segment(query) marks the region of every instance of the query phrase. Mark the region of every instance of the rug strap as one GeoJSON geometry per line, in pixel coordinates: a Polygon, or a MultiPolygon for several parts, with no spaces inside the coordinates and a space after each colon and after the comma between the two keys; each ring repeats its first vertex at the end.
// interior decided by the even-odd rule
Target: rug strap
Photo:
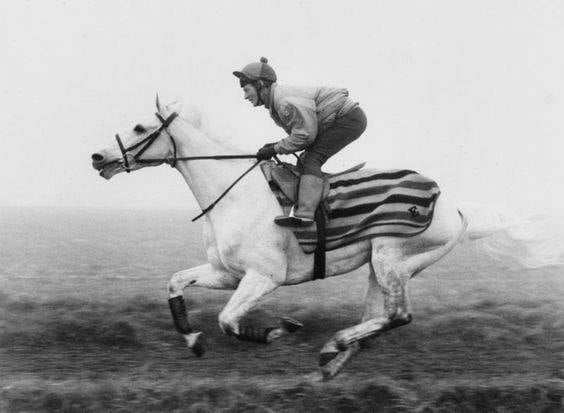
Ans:
{"type": "Polygon", "coordinates": [[[322,202],[316,210],[315,219],[317,230],[317,242],[314,257],[314,262],[313,279],[316,280],[325,278],[326,268],[326,214],[322,202]]]}

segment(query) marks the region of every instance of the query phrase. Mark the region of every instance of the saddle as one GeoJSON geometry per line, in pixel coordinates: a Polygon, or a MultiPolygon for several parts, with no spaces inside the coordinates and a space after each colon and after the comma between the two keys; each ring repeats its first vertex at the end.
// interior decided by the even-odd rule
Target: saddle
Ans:
{"type": "MultiPolygon", "coordinates": [[[[325,275],[326,249],[326,222],[330,204],[326,202],[330,188],[329,179],[360,170],[365,166],[365,163],[360,163],[344,171],[336,173],[323,173],[324,185],[322,199],[316,211],[315,216],[317,241],[314,252],[314,279],[322,279],[325,275]]],[[[296,204],[298,197],[298,187],[301,174],[298,167],[287,163],[282,162],[278,164],[272,162],[266,162],[261,164],[261,168],[273,192],[280,191],[291,205],[296,204]]],[[[279,197],[279,202],[283,202],[279,197]]]]}
{"type": "MultiPolygon", "coordinates": [[[[299,179],[301,175],[298,167],[291,164],[285,163],[276,164],[271,162],[261,164],[262,170],[267,180],[271,186],[275,186],[277,190],[281,191],[292,203],[297,203],[299,179]]],[[[329,179],[335,177],[360,170],[365,166],[365,163],[360,163],[344,171],[336,173],[323,173],[324,185],[322,200],[323,207],[328,211],[329,205],[325,201],[329,193],[329,179]]]]}

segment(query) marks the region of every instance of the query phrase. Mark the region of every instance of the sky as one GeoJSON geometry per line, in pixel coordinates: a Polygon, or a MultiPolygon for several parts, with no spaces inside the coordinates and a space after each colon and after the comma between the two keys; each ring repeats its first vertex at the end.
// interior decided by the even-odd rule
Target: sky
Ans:
{"type": "Polygon", "coordinates": [[[364,161],[377,169],[412,168],[434,179],[450,198],[502,206],[521,213],[563,209],[564,89],[564,1],[431,1],[337,1],[333,0],[273,1],[198,1],[104,0],[92,1],[0,1],[0,112],[2,161],[0,165],[0,206],[96,207],[129,208],[197,208],[194,198],[180,175],[166,166],[119,175],[106,182],[91,166],[90,154],[109,145],[115,133],[153,117],[155,93],[164,101],[179,100],[202,111],[219,136],[252,154],[265,143],[285,137],[284,132],[272,122],[267,112],[244,101],[233,72],[264,55],[277,72],[280,84],[344,86],[367,113],[369,126],[363,136],[325,164],[324,171],[336,171],[364,161]]]}

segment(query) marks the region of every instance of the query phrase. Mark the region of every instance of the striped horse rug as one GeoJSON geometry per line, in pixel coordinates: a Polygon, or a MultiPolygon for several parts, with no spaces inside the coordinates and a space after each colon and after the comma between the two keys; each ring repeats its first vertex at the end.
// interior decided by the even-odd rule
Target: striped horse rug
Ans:
{"type": "MultiPolygon", "coordinates": [[[[434,209],[440,190],[436,182],[410,170],[395,170],[385,171],[370,169],[362,169],[351,172],[328,176],[329,192],[323,203],[327,209],[326,242],[326,250],[333,250],[358,241],[380,236],[407,237],[418,235],[427,229],[431,223],[434,209]]],[[[317,233],[315,224],[313,227],[292,229],[304,251],[308,253],[314,252],[317,244],[317,233]]],[[[264,173],[285,214],[288,213],[293,203],[280,189],[269,174],[264,173]]]]}

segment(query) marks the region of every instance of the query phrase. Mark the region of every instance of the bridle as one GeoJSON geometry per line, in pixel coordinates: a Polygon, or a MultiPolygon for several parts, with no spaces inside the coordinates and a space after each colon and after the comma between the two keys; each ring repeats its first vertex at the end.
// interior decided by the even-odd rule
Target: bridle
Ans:
{"type": "Polygon", "coordinates": [[[150,160],[140,158],[143,153],[150,147],[161,134],[172,122],[178,115],[178,113],[174,112],[165,120],[159,113],[154,113],[161,122],[161,126],[151,133],[145,138],[133,145],[127,148],[125,148],[118,133],[115,136],[122,155],[121,163],[128,174],[131,170],[128,159],[128,152],[129,152],[141,146],[143,147],[131,158],[137,163],[143,164],[144,163],[150,163],[163,161],[169,164],[173,167],[176,165],[177,157],[176,158],[177,148],[176,143],[171,134],[167,132],[171,140],[173,148],[173,158],[165,158],[149,162],[150,160]]]}
{"type": "Polygon", "coordinates": [[[256,155],[223,155],[203,156],[177,157],[177,146],[174,137],[166,128],[178,117],[178,113],[174,112],[165,120],[159,113],[155,113],[156,117],[161,121],[161,126],[152,132],[145,138],[129,147],[125,148],[118,133],[116,139],[119,147],[122,154],[122,158],[119,162],[129,174],[131,170],[130,165],[127,157],[129,152],[141,146],[143,147],[131,158],[138,164],[146,164],[162,162],[166,163],[175,168],[177,161],[201,160],[210,159],[216,160],[227,159],[256,159],[256,155]],[[173,156],[166,158],[139,158],[155,141],[161,134],[165,129],[168,135],[171,140],[173,148],[173,156]]]}
{"type": "MultiPolygon", "coordinates": [[[[211,159],[217,160],[226,159],[257,159],[257,155],[225,155],[203,156],[177,157],[177,146],[173,136],[167,128],[178,116],[178,112],[174,112],[165,119],[159,113],[155,113],[156,117],[161,121],[161,125],[146,137],[140,141],[127,148],[124,146],[119,134],[115,136],[122,155],[122,159],[118,161],[123,167],[127,173],[131,173],[131,167],[128,158],[128,152],[141,147],[141,148],[132,158],[137,164],[147,164],[164,162],[168,164],[172,167],[175,167],[178,161],[202,160],[211,159]],[[155,141],[165,130],[171,140],[173,149],[173,156],[166,158],[141,158],[141,156],[155,141]]],[[[201,214],[192,219],[193,222],[207,213],[246,175],[261,162],[258,160],[231,184],[218,198],[207,207],[203,209],[201,214]]],[[[278,163],[280,161],[275,157],[278,163]]]]}

